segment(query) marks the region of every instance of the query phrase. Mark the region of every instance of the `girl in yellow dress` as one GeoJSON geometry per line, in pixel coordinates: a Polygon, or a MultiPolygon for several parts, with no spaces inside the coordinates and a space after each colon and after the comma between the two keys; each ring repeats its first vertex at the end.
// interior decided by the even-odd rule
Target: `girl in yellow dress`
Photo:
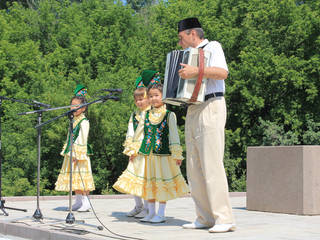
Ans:
{"type": "MultiPolygon", "coordinates": [[[[89,122],[83,113],[86,111],[86,107],[84,107],[73,113],[74,118],[73,121],[73,141],[74,141],[72,149],[73,164],[72,165],[72,191],[75,191],[76,197],[76,201],[72,208],[73,211],[89,211],[90,207],[90,203],[87,197],[90,191],[94,191],[95,187],[91,169],[91,165],[89,155],[91,152],[87,142],[89,131],[89,122]]],[[[67,139],[67,140],[60,155],[64,156],[64,159],[62,167],[56,183],[55,190],[60,191],[69,191],[70,187],[70,152],[69,133],[67,139]]],[[[71,100],[71,105],[77,105],[85,103],[85,96],[74,96],[71,100]]],[[[71,109],[78,108],[76,107],[71,107],[71,109]]]]}
{"type": "Polygon", "coordinates": [[[135,208],[126,214],[129,217],[144,218],[148,213],[148,201],[145,199],[143,204],[141,199],[143,182],[144,177],[145,163],[144,157],[141,156],[137,156],[144,136],[144,122],[146,111],[150,109],[149,101],[147,95],[147,90],[146,85],[155,77],[159,77],[156,71],[148,70],[144,70],[136,80],[136,89],[134,92],[134,99],[137,110],[131,114],[128,126],[128,128],[124,145],[124,149],[123,153],[129,157],[129,162],[127,167],[113,186],[113,188],[120,192],[130,194],[134,196],[135,204],[135,208]]]}
{"type": "Polygon", "coordinates": [[[162,84],[157,82],[149,85],[148,90],[148,96],[152,109],[146,113],[144,125],[144,138],[141,145],[138,156],[145,158],[145,164],[144,183],[141,196],[148,201],[148,215],[140,220],[144,222],[159,223],[165,221],[165,213],[166,201],[186,195],[189,191],[189,190],[184,178],[181,173],[180,168],[183,159],[177,127],[176,118],[175,114],[166,109],[166,107],[162,100],[162,84]],[[159,202],[159,208],[157,214],[155,211],[155,201],[159,202]]]}

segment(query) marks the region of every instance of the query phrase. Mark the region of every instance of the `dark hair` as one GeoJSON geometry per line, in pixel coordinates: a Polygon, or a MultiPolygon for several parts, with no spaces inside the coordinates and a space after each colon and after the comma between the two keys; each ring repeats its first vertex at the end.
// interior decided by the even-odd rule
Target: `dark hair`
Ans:
{"type": "Polygon", "coordinates": [[[136,97],[146,96],[145,95],[145,94],[147,90],[145,87],[140,87],[142,88],[137,88],[134,92],[134,99],[136,99],[136,97]]]}
{"type": "MultiPolygon", "coordinates": [[[[80,104],[84,104],[87,103],[86,98],[83,96],[73,96],[70,102],[70,106],[71,105],[73,100],[76,99],[80,101],[80,104]]],[[[88,107],[88,106],[83,107],[85,108],[85,111],[84,111],[86,114],[88,107]]]]}
{"type": "Polygon", "coordinates": [[[155,83],[157,84],[152,84],[148,86],[148,88],[147,92],[148,94],[150,90],[153,89],[158,89],[162,94],[163,90],[163,85],[160,83],[155,83]]]}

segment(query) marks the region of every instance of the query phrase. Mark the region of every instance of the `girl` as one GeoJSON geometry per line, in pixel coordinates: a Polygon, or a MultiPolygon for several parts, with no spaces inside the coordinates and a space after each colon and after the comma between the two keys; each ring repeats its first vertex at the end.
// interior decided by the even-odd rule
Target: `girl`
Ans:
{"type": "MultiPolygon", "coordinates": [[[[94,183],[92,175],[90,159],[88,155],[92,153],[89,147],[87,142],[89,130],[89,122],[83,113],[86,111],[86,107],[84,107],[79,109],[73,113],[74,118],[73,127],[73,139],[72,156],[73,160],[72,171],[72,190],[75,191],[76,197],[76,201],[72,208],[73,211],[89,211],[90,207],[90,203],[87,196],[89,192],[95,189],[94,183]]],[[[70,185],[69,183],[70,179],[70,152],[69,133],[68,136],[67,141],[62,150],[61,155],[64,156],[64,161],[57,180],[55,190],[60,191],[69,191],[70,185]]],[[[85,98],[82,96],[74,96],[71,100],[71,105],[77,105],[85,103],[85,98]]],[[[78,108],[73,106],[72,106],[71,109],[78,108]]]]}
{"type": "Polygon", "coordinates": [[[139,155],[144,157],[146,166],[144,180],[144,188],[141,196],[148,201],[148,215],[140,220],[144,222],[159,223],[165,221],[165,213],[166,201],[172,199],[186,195],[189,191],[188,187],[180,171],[180,166],[183,159],[177,127],[175,114],[167,110],[165,105],[162,101],[162,84],[156,82],[148,86],[148,96],[152,109],[146,113],[144,128],[144,137],[139,151],[139,155]],[[157,214],[155,212],[155,201],[159,201],[159,208],[157,214]]]}
{"type": "Polygon", "coordinates": [[[148,213],[148,201],[145,200],[143,205],[141,197],[145,166],[145,162],[142,156],[137,157],[144,135],[144,122],[146,111],[150,109],[149,101],[147,95],[147,89],[144,83],[148,83],[152,79],[156,72],[149,70],[144,70],[141,75],[141,76],[136,79],[136,89],[134,92],[134,98],[135,104],[138,110],[132,113],[130,117],[126,138],[124,145],[125,148],[123,152],[125,155],[129,156],[129,162],[126,169],[118,179],[113,188],[120,192],[134,195],[135,205],[134,209],[127,213],[128,217],[144,218],[148,213]]]}

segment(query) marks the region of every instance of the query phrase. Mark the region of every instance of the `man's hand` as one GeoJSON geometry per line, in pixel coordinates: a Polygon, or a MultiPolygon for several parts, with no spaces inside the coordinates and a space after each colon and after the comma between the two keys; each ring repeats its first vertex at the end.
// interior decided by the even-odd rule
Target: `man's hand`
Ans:
{"type": "Polygon", "coordinates": [[[181,63],[180,64],[183,68],[179,70],[179,76],[184,79],[189,79],[196,78],[198,75],[199,71],[198,67],[193,66],[181,63]]]}
{"type": "Polygon", "coordinates": [[[129,157],[129,161],[133,162],[134,158],[138,155],[132,155],[129,157]]]}

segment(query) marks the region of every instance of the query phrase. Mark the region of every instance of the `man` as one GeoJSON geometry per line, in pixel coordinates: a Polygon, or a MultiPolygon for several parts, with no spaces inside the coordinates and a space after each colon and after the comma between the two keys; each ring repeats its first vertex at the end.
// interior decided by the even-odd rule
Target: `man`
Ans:
{"type": "MultiPolygon", "coordinates": [[[[197,105],[193,105],[188,108],[185,127],[187,156],[187,173],[192,197],[195,203],[197,218],[194,223],[182,225],[185,229],[194,229],[209,228],[209,232],[224,232],[233,231],[235,227],[229,196],[227,180],[223,163],[224,151],[224,131],[226,119],[226,106],[224,97],[225,87],[224,79],[228,77],[228,69],[223,51],[219,42],[215,41],[210,42],[204,38],[204,33],[197,18],[187,18],[179,22],[178,27],[179,45],[184,49],[189,47],[198,48],[202,48],[206,51],[211,51],[211,57],[209,66],[204,68],[204,77],[208,79],[206,87],[205,103],[197,105]]],[[[182,64],[183,68],[179,71],[179,75],[184,79],[196,78],[199,72],[198,67],[182,64]]]]}

